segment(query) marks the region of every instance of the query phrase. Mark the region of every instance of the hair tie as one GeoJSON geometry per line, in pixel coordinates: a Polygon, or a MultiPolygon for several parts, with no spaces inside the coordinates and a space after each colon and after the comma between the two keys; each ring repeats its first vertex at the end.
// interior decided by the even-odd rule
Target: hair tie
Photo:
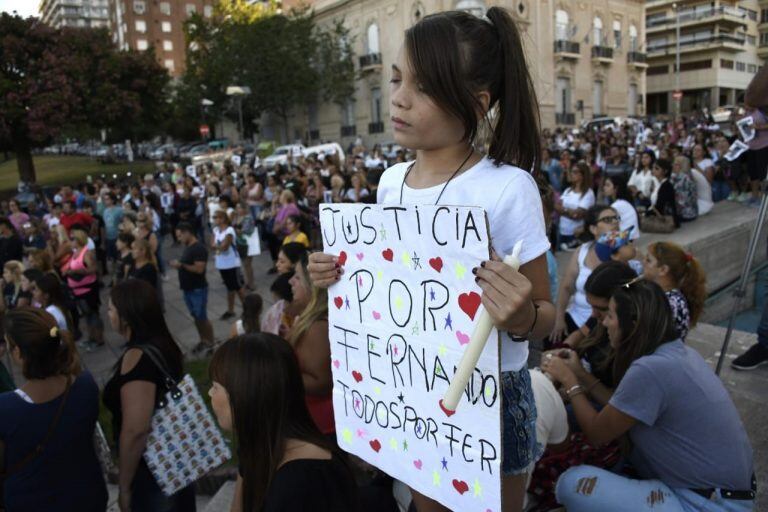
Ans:
{"type": "Polygon", "coordinates": [[[49,334],[51,338],[56,338],[58,335],[59,331],[57,326],[54,326],[50,329],[49,334]]]}
{"type": "Polygon", "coordinates": [[[686,262],[686,263],[690,263],[693,259],[693,257],[691,253],[686,252],[684,255],[686,262]]]}

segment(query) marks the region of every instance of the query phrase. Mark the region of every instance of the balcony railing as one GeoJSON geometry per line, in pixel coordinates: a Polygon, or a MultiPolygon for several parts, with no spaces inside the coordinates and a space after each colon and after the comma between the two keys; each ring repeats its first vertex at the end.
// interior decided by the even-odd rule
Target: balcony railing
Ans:
{"type": "Polygon", "coordinates": [[[384,131],[384,123],[382,122],[373,122],[368,124],[368,133],[371,134],[383,133],[384,131]]]}
{"type": "Polygon", "coordinates": [[[320,138],[320,131],[316,129],[314,130],[309,130],[308,135],[309,140],[313,140],[312,141],[321,139],[320,138]]]}
{"type": "Polygon", "coordinates": [[[556,113],[556,125],[575,125],[575,113],[556,113]]]}
{"type": "MultiPolygon", "coordinates": [[[[681,48],[703,44],[712,43],[730,43],[743,46],[747,40],[743,37],[740,37],[728,34],[720,34],[701,37],[694,36],[692,39],[681,40],[680,43],[681,48]]],[[[675,41],[663,44],[649,45],[648,49],[648,53],[654,53],[668,51],[670,50],[674,51],[676,47],[675,41]]]]}
{"type": "Polygon", "coordinates": [[[351,125],[349,126],[342,126],[341,129],[341,137],[345,137],[354,136],[356,135],[356,127],[355,125],[351,125]]]}
{"type": "MultiPolygon", "coordinates": [[[[682,24],[694,21],[700,21],[725,15],[745,20],[751,17],[747,10],[739,9],[728,6],[721,6],[716,8],[714,7],[703,10],[682,12],[679,16],[679,22],[682,24]]],[[[651,29],[677,23],[677,16],[672,16],[663,18],[651,18],[646,23],[646,28],[651,29]]]]}
{"type": "Polygon", "coordinates": [[[646,63],[647,59],[646,53],[632,51],[628,53],[628,63],[638,63],[642,64],[646,63]]]}
{"type": "Polygon", "coordinates": [[[575,55],[579,55],[580,51],[580,44],[577,42],[565,40],[555,40],[554,43],[554,54],[575,55]]]}
{"type": "Polygon", "coordinates": [[[360,68],[363,70],[378,67],[382,65],[381,53],[371,53],[364,55],[360,56],[359,60],[360,68]]]}
{"type": "Polygon", "coordinates": [[[591,52],[592,58],[606,60],[613,60],[613,48],[605,46],[592,46],[591,52]]]}

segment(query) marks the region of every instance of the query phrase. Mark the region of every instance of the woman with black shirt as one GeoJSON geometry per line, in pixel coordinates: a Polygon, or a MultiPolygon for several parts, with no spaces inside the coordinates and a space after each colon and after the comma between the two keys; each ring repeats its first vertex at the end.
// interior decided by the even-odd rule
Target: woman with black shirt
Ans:
{"type": "Polygon", "coordinates": [[[652,216],[656,215],[663,216],[669,215],[673,217],[675,227],[680,227],[680,218],[676,204],[674,187],[669,179],[672,172],[672,165],[668,160],[660,159],[654,163],[652,170],[653,176],[659,181],[659,186],[652,191],[651,196],[651,205],[646,212],[646,216],[652,216]]]}
{"type": "Polygon", "coordinates": [[[127,340],[126,349],[115,367],[114,373],[104,388],[103,399],[105,405],[113,415],[113,429],[119,456],[119,504],[122,512],[186,512],[195,510],[194,488],[190,486],[169,497],[164,495],[142,458],[151,424],[151,420],[158,401],[166,391],[162,373],[144,352],[146,346],[153,346],[161,353],[168,369],[174,379],[180,379],[183,371],[182,353],[170,334],[154,289],[145,281],[129,279],[114,286],[110,292],[109,317],[113,328],[127,340]]]}
{"type": "Polygon", "coordinates": [[[129,277],[143,280],[152,285],[155,290],[157,289],[158,275],[156,260],[150,244],[146,239],[137,239],[131,244],[133,261],[133,266],[129,272],[129,277]]]}
{"type": "Polygon", "coordinates": [[[214,355],[209,369],[212,386],[209,392],[212,406],[221,427],[234,432],[237,442],[240,465],[232,511],[258,511],[266,512],[311,510],[315,512],[354,512],[358,509],[355,482],[339,451],[318,431],[305,405],[303,380],[292,347],[282,339],[272,334],[260,333],[245,335],[230,339],[214,355]]]}

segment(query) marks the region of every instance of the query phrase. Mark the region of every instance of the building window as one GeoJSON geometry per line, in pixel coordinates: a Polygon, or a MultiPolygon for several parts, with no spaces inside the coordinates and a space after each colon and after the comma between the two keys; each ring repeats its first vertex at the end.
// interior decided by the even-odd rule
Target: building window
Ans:
{"type": "Polygon", "coordinates": [[[570,79],[566,77],[558,77],[556,84],[556,113],[561,114],[566,114],[571,112],[571,90],[570,79]]]}
{"type": "Polygon", "coordinates": [[[142,15],[145,14],[146,10],[146,5],[144,1],[142,0],[134,0],[133,3],[133,9],[134,13],[138,15],[142,15]]]}
{"type": "Polygon", "coordinates": [[[622,43],[621,22],[618,20],[613,20],[613,29],[614,45],[616,49],[621,49],[622,43]]]}
{"type": "Polygon", "coordinates": [[[656,66],[650,66],[646,71],[646,76],[668,74],[669,70],[669,65],[658,65],[656,66]]]}
{"type": "Polygon", "coordinates": [[[712,67],[712,59],[702,60],[689,62],[685,62],[680,64],[680,71],[683,72],[688,71],[692,71],[704,69],[708,69],[712,67]]]}
{"type": "Polygon", "coordinates": [[[570,39],[569,28],[569,16],[567,12],[563,10],[557,10],[555,17],[555,39],[559,41],[564,41],[570,39]]]}
{"type": "Polygon", "coordinates": [[[352,99],[348,99],[342,106],[341,112],[341,116],[342,126],[355,126],[355,115],[354,102],[352,99]]]}
{"type": "Polygon", "coordinates": [[[593,115],[596,117],[602,115],[603,88],[603,81],[596,80],[593,84],[593,115]]]}
{"type": "Polygon", "coordinates": [[[168,71],[173,72],[175,69],[174,60],[172,59],[168,59],[164,60],[164,65],[168,71]]]}
{"type": "Polygon", "coordinates": [[[381,88],[377,87],[371,89],[371,123],[380,123],[382,120],[382,101],[381,88]]]}
{"type": "Polygon", "coordinates": [[[172,26],[171,22],[167,21],[163,21],[161,24],[161,29],[163,33],[170,33],[172,30],[172,26]]]}
{"type": "Polygon", "coordinates": [[[736,71],[745,72],[746,70],[746,63],[738,61],[736,63],[736,71]]]}
{"type": "Polygon", "coordinates": [[[734,67],[734,62],[733,60],[721,59],[720,62],[720,67],[722,68],[729,69],[733,69],[734,67]]]}
{"type": "Polygon", "coordinates": [[[762,32],[760,35],[760,46],[768,46],[768,32],[762,32]]]}
{"type": "Polygon", "coordinates": [[[145,20],[136,20],[135,23],[135,28],[136,32],[142,33],[146,33],[147,29],[145,20]]]}
{"type": "Polygon", "coordinates": [[[191,16],[192,14],[196,13],[196,6],[195,4],[191,4],[187,3],[185,7],[185,11],[187,16],[191,16]]]}
{"type": "Polygon", "coordinates": [[[760,12],[760,23],[768,23],[768,9],[763,8],[760,12]]]}
{"type": "Polygon", "coordinates": [[[753,74],[757,72],[757,65],[755,64],[748,64],[747,67],[747,72],[749,73],[753,73],[753,74]]]}
{"type": "Polygon", "coordinates": [[[638,86],[635,84],[630,84],[628,92],[628,116],[637,116],[638,91],[638,86]]]}
{"type": "Polygon", "coordinates": [[[148,48],[148,41],[145,39],[138,39],[136,42],[136,46],[137,50],[142,51],[147,50],[148,48]]]}
{"type": "Polygon", "coordinates": [[[745,35],[747,44],[754,46],[756,45],[757,40],[756,36],[747,34],[745,35]]]}
{"type": "Polygon", "coordinates": [[[629,51],[634,52],[638,52],[638,34],[637,27],[632,23],[629,27],[629,51]]]}
{"type": "Polygon", "coordinates": [[[163,43],[163,50],[166,51],[172,51],[173,49],[173,44],[171,40],[164,40],[163,43]]]}
{"type": "Polygon", "coordinates": [[[600,17],[595,17],[593,21],[593,33],[592,35],[593,39],[592,44],[595,46],[601,46],[603,41],[603,23],[600,17]]]}
{"type": "Polygon", "coordinates": [[[212,16],[213,12],[213,6],[209,5],[205,5],[203,9],[204,16],[208,18],[212,16]]]}
{"type": "Polygon", "coordinates": [[[379,38],[379,31],[377,23],[371,23],[368,27],[366,35],[367,50],[367,54],[376,54],[380,53],[379,38]]]}
{"type": "Polygon", "coordinates": [[[170,2],[165,1],[159,3],[160,12],[164,15],[170,15],[171,13],[171,6],[170,2]]]}

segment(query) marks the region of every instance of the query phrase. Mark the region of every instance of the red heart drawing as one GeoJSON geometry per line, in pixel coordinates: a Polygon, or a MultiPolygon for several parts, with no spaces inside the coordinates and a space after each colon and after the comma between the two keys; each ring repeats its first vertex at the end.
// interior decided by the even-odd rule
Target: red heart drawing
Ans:
{"type": "Polygon", "coordinates": [[[381,447],[381,443],[376,439],[369,441],[369,444],[374,451],[378,453],[380,451],[381,447]]]}
{"type": "Polygon", "coordinates": [[[443,266],[443,262],[441,258],[439,257],[435,257],[437,258],[433,258],[429,259],[429,265],[435,270],[439,273],[440,273],[443,266]]]}
{"type": "Polygon", "coordinates": [[[471,320],[474,320],[475,315],[481,303],[481,296],[475,292],[471,292],[469,293],[464,293],[459,296],[458,302],[461,309],[464,312],[469,316],[471,320]]]}
{"type": "Polygon", "coordinates": [[[361,373],[357,371],[352,371],[352,375],[355,381],[359,383],[360,382],[363,380],[363,377],[361,373]]]}
{"type": "Polygon", "coordinates": [[[343,299],[339,296],[338,296],[334,298],[334,303],[337,308],[337,309],[341,309],[341,308],[343,304],[343,299]]]}
{"type": "Polygon", "coordinates": [[[465,482],[461,480],[453,479],[452,482],[453,487],[454,487],[458,493],[463,495],[463,494],[469,490],[468,484],[465,482]]]}
{"type": "Polygon", "coordinates": [[[347,255],[345,251],[341,251],[338,257],[338,264],[342,266],[345,265],[347,259],[347,255]]]}
{"type": "Polygon", "coordinates": [[[394,254],[392,250],[391,249],[387,249],[383,251],[382,250],[382,255],[385,260],[392,262],[393,260],[394,254]]]}

